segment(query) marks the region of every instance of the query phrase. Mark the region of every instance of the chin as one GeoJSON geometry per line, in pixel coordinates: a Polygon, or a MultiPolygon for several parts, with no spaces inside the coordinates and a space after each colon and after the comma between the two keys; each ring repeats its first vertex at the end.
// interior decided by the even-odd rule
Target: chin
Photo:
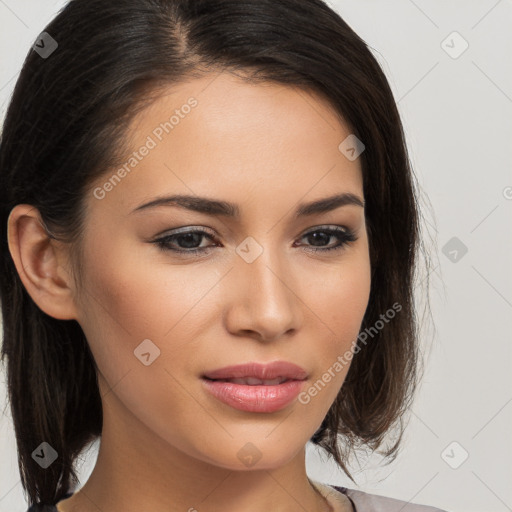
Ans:
{"type": "MultiPolygon", "coordinates": [[[[271,439],[274,434],[263,433],[259,435],[240,436],[230,440],[226,443],[215,443],[217,449],[213,452],[204,453],[204,444],[201,458],[210,464],[234,471],[248,471],[271,470],[277,469],[286,465],[304,449],[307,442],[297,439],[297,444],[291,444],[289,436],[286,443],[278,435],[271,439]]],[[[208,440],[212,444],[212,437],[208,440]]]]}

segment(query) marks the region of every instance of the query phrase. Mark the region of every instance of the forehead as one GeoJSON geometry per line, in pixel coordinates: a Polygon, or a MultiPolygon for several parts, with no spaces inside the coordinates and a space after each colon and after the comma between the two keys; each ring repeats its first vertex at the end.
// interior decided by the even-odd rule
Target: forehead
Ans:
{"type": "Polygon", "coordinates": [[[203,196],[222,197],[237,203],[265,198],[268,202],[283,196],[299,199],[308,196],[312,199],[338,192],[362,193],[362,178],[359,159],[351,161],[339,150],[340,143],[352,133],[349,128],[327,100],[316,94],[291,86],[268,82],[250,83],[228,73],[219,73],[171,86],[159,95],[158,99],[133,119],[127,131],[130,148],[121,164],[115,169],[111,169],[95,184],[101,187],[110,180],[111,184],[102,206],[117,204],[117,208],[127,213],[144,201],[166,193],[196,194],[203,196]]]}

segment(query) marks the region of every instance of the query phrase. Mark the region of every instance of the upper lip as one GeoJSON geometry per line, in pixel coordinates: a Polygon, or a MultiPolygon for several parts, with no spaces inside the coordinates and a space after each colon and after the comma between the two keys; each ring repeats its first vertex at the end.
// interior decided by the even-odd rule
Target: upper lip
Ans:
{"type": "Polygon", "coordinates": [[[207,372],[202,376],[211,379],[226,379],[252,377],[262,380],[267,380],[283,377],[287,379],[300,380],[306,379],[308,375],[306,370],[295,364],[284,361],[276,361],[269,363],[263,363],[253,362],[245,364],[235,365],[222,368],[207,372]]]}

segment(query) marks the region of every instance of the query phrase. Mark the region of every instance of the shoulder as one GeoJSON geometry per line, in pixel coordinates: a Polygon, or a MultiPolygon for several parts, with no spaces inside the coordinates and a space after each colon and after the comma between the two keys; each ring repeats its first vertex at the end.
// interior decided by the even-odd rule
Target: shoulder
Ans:
{"type": "Polygon", "coordinates": [[[331,485],[334,489],[350,498],[355,507],[355,512],[448,512],[441,509],[431,506],[416,504],[396,499],[374,494],[367,493],[363,491],[331,485]]]}

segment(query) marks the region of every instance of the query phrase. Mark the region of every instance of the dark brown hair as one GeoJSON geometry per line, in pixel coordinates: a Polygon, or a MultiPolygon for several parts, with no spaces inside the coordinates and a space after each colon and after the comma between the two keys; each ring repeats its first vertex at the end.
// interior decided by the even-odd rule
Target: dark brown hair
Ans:
{"type": "Polygon", "coordinates": [[[393,461],[402,437],[404,415],[411,403],[419,375],[418,324],[413,298],[420,229],[416,190],[399,113],[386,77],[366,44],[339,15],[320,0],[71,0],[44,30],[59,44],[46,59],[32,49],[27,55],[7,111],[0,143],[0,189],[1,295],[4,335],[1,359],[7,358],[7,386],[17,442],[20,475],[30,503],[56,504],[77,482],[75,461],[84,448],[102,434],[102,408],[95,363],[80,325],[75,321],[56,320],[42,312],[27,293],[16,270],[7,245],[7,218],[13,206],[26,202],[38,209],[50,235],[71,245],[79,276],[80,235],[86,219],[84,204],[91,182],[119,163],[126,141],[126,125],[165,88],[216,71],[241,72],[251,81],[269,81],[310,90],[325,97],[366,147],[361,156],[372,274],[370,298],[361,329],[371,329],[395,302],[402,310],[356,353],[340,393],[311,441],[325,449],[352,480],[347,464],[350,455],[359,447],[380,448],[391,430],[398,427],[398,438],[381,454],[393,461]],[[45,470],[32,459],[32,452],[45,440],[58,452],[58,459],[45,470]]]}

